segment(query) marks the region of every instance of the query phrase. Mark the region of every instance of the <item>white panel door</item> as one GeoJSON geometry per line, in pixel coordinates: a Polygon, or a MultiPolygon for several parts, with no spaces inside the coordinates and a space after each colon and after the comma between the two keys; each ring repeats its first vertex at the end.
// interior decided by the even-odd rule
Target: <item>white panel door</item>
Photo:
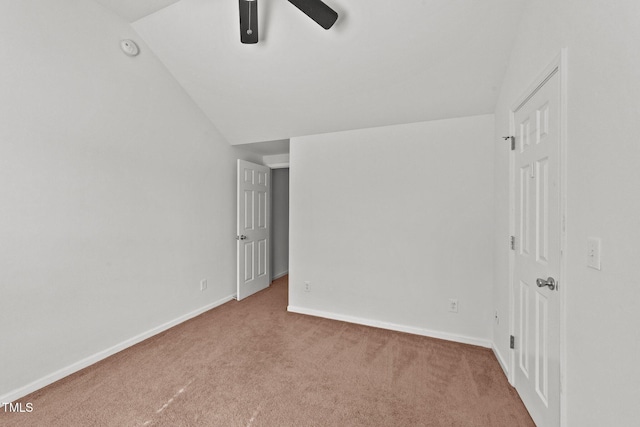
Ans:
{"type": "Polygon", "coordinates": [[[549,278],[557,279],[560,269],[560,158],[560,128],[559,75],[557,71],[520,107],[514,113],[516,144],[514,155],[515,225],[516,236],[513,291],[514,299],[515,371],[514,380],[516,388],[537,426],[555,427],[560,425],[560,295],[556,284],[555,289],[549,278]]]}
{"type": "Polygon", "coordinates": [[[269,235],[270,207],[269,209],[271,179],[270,168],[242,160],[238,160],[237,219],[237,301],[242,299],[269,286],[270,282],[269,266],[270,261],[269,246],[269,235]]]}

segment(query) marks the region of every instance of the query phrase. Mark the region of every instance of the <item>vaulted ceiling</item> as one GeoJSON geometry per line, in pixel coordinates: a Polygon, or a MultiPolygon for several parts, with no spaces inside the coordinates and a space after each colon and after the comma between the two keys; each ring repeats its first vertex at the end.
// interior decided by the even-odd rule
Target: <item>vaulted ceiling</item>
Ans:
{"type": "Polygon", "coordinates": [[[133,22],[158,11],[180,0],[98,0],[94,0],[116,13],[129,22],[133,22]]]}
{"type": "Polygon", "coordinates": [[[489,113],[493,111],[525,0],[325,0],[340,16],[331,30],[323,30],[286,0],[258,0],[260,42],[254,45],[240,44],[238,0],[96,0],[125,17],[224,136],[233,144],[280,140],[303,135],[489,113]]]}

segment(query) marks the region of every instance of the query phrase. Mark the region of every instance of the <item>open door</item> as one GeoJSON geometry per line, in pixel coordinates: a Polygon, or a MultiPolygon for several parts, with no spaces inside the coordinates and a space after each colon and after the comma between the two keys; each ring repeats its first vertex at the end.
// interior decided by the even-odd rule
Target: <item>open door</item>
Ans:
{"type": "Polygon", "coordinates": [[[237,182],[237,301],[245,298],[269,286],[270,282],[269,225],[271,173],[268,167],[238,159],[237,168],[238,173],[237,182]]]}
{"type": "Polygon", "coordinates": [[[561,311],[559,286],[565,285],[558,282],[561,262],[561,226],[560,147],[561,138],[559,73],[557,67],[513,112],[515,131],[515,145],[513,153],[514,172],[513,176],[515,233],[513,283],[514,307],[514,342],[515,360],[514,385],[537,426],[556,427],[560,425],[560,361],[561,357],[560,326],[561,311]]]}

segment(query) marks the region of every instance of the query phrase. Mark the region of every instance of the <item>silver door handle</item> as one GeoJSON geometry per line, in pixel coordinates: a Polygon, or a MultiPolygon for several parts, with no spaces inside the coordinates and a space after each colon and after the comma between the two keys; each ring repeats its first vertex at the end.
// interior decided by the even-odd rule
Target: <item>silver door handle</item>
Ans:
{"type": "Polygon", "coordinates": [[[549,276],[547,280],[540,278],[539,277],[536,281],[537,286],[540,287],[548,286],[550,290],[554,290],[556,287],[556,283],[554,278],[549,276]]]}
{"type": "Polygon", "coordinates": [[[247,238],[247,236],[243,235],[239,235],[241,236],[237,236],[236,239],[239,240],[246,240],[247,238]]]}

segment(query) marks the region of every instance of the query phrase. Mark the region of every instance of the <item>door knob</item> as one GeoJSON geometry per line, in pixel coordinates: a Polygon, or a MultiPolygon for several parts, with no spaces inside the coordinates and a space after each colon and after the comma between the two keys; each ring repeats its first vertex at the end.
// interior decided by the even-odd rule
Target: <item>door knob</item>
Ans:
{"type": "Polygon", "coordinates": [[[554,290],[556,287],[556,283],[554,278],[549,276],[547,280],[540,278],[539,277],[536,281],[537,286],[540,287],[548,286],[550,290],[554,290]]]}
{"type": "Polygon", "coordinates": [[[247,238],[247,236],[243,235],[239,235],[241,236],[237,236],[236,239],[239,240],[246,240],[247,238]]]}

